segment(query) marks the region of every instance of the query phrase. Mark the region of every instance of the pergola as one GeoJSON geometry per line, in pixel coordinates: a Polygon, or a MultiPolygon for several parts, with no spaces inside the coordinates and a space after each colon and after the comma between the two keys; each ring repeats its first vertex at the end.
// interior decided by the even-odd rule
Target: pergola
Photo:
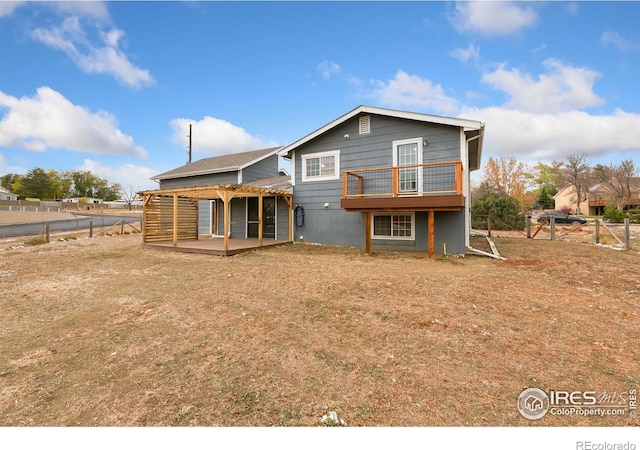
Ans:
{"type": "Polygon", "coordinates": [[[229,251],[229,233],[230,225],[229,208],[230,202],[233,198],[250,197],[258,198],[258,229],[258,243],[262,247],[263,229],[263,205],[262,198],[266,196],[282,198],[288,206],[288,240],[293,241],[292,216],[292,194],[289,190],[250,186],[242,184],[220,184],[201,186],[159,189],[139,192],[143,199],[143,243],[161,242],[172,241],[174,247],[178,246],[178,241],[188,239],[197,240],[199,236],[198,231],[198,200],[205,200],[220,199],[224,205],[224,253],[229,251]]]}

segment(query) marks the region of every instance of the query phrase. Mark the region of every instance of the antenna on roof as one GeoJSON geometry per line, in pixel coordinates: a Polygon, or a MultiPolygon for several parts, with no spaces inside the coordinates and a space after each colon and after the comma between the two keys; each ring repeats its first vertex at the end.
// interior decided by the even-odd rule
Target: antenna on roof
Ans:
{"type": "Polygon", "coordinates": [[[192,161],[192,126],[193,125],[189,124],[189,132],[188,136],[189,140],[188,147],[188,163],[191,163],[192,161]]]}

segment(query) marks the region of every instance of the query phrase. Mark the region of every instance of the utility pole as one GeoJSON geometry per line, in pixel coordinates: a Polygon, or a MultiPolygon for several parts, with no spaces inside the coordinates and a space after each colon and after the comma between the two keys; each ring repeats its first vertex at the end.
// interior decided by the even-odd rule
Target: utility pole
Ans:
{"type": "Polygon", "coordinates": [[[189,132],[188,139],[189,137],[188,154],[188,163],[191,163],[192,161],[192,126],[190,123],[189,128],[189,132]]]}

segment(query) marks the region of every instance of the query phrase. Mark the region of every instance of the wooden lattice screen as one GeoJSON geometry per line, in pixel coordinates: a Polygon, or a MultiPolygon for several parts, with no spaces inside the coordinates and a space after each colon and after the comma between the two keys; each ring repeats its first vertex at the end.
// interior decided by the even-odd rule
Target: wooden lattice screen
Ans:
{"type": "Polygon", "coordinates": [[[154,195],[149,198],[144,211],[143,242],[149,242],[170,241],[180,239],[198,239],[198,200],[184,197],[172,196],[156,196],[154,195]],[[177,210],[173,207],[177,203],[177,210]]]}

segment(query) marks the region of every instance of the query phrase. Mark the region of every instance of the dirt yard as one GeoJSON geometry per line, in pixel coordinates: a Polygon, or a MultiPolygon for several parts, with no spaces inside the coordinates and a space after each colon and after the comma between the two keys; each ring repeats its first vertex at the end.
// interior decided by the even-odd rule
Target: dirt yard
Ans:
{"type": "Polygon", "coordinates": [[[348,426],[613,426],[639,425],[630,415],[611,417],[550,415],[533,422],[522,417],[515,406],[520,393],[528,387],[556,390],[589,390],[617,395],[639,387],[640,331],[639,251],[618,251],[594,244],[495,237],[498,249],[507,261],[475,256],[426,258],[424,254],[379,253],[366,257],[360,249],[342,249],[296,244],[260,250],[226,258],[142,248],[140,234],[79,239],[34,246],[0,244],[0,426],[315,426],[332,411],[348,426]]]}

